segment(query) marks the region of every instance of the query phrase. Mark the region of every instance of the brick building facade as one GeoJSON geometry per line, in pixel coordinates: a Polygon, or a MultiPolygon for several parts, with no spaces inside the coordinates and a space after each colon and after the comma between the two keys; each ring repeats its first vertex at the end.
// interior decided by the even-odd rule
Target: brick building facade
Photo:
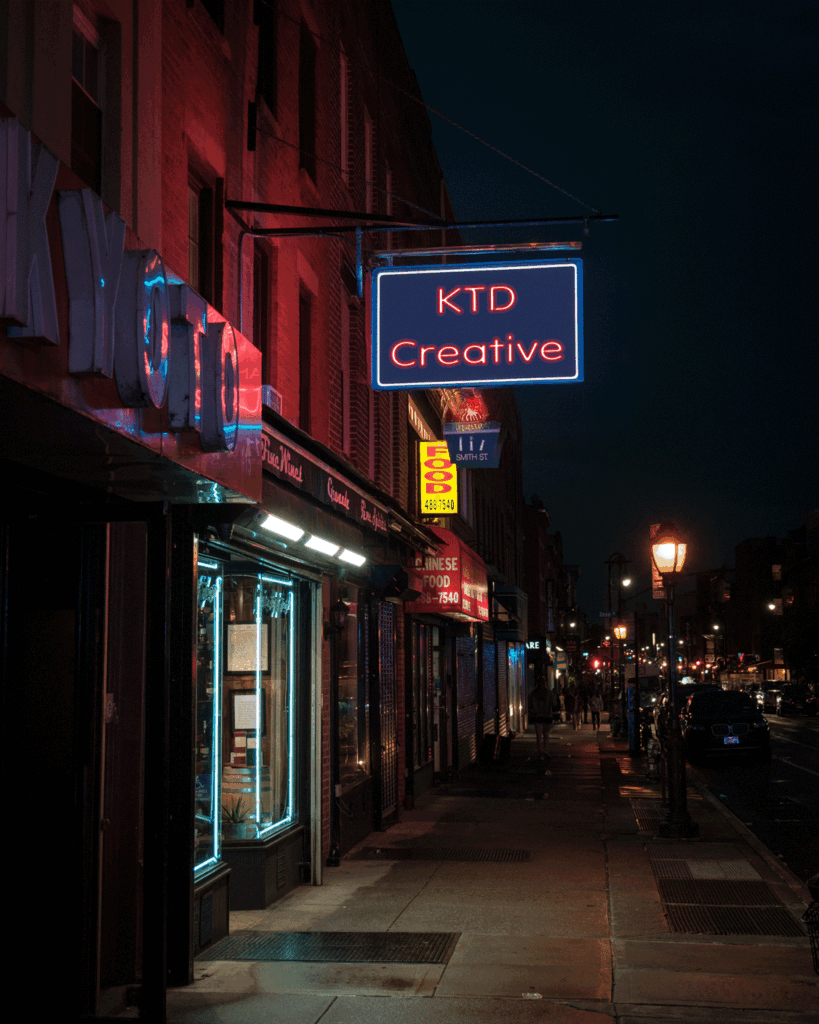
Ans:
{"type": "Polygon", "coordinates": [[[53,985],[61,1012],[103,1016],[138,985],[144,1011],[162,1015],[166,985],[190,980],[194,955],[226,932],[230,910],[266,906],[297,884],[317,884],[342,854],[375,828],[385,828],[428,786],[477,757],[484,736],[522,726],[525,612],[521,583],[519,423],[512,393],[503,396],[506,443],[499,471],[468,470],[460,476],[461,513],[431,521],[418,515],[417,442],[441,438],[447,405],[440,392],[374,392],[371,388],[363,268],[399,247],[457,244],[454,232],[385,228],[453,219],[422,103],[387,0],[51,0],[0,4],[0,108],[5,232],[0,344],[3,468],[10,491],[2,522],[5,669],[17,681],[9,713],[36,723],[38,757],[23,749],[33,807],[45,802],[49,834],[34,837],[18,883],[34,894],[29,919],[39,920],[56,882],[55,844],[70,878],[62,911],[75,936],[53,985]],[[483,581],[483,611],[470,614],[422,604],[424,564],[450,545],[483,581]]]}

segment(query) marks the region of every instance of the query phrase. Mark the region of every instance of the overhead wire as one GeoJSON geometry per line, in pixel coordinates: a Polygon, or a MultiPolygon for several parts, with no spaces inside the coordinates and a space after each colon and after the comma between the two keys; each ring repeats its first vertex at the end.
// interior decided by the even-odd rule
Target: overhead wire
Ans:
{"type": "MultiPolygon", "coordinates": [[[[398,85],[371,68],[362,51],[360,57],[361,63],[370,76],[400,93],[461,131],[505,159],[598,216],[601,210],[581,199],[488,141],[447,115],[428,104],[420,97],[398,85]]],[[[279,17],[300,25],[301,21],[282,11],[277,3],[266,0],[257,0],[264,6],[277,11],[279,17]]],[[[340,42],[329,39],[310,29],[314,37],[323,43],[334,48],[340,54],[344,49],[340,42]]],[[[359,42],[359,50],[364,51],[359,42]]]]}

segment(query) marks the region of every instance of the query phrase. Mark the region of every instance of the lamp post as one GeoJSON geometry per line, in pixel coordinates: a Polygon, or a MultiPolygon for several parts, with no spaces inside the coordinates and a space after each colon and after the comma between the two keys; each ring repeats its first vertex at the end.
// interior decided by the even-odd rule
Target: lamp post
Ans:
{"type": "MultiPolygon", "coordinates": [[[[627,626],[619,619],[613,630],[615,638],[618,642],[617,648],[618,652],[618,684],[620,688],[621,695],[625,698],[626,691],[624,673],[624,650],[625,646],[624,642],[627,635],[627,626]]],[[[629,747],[630,751],[634,751],[633,732],[633,717],[626,706],[626,714],[627,712],[629,747]]]]}
{"type": "MultiPolygon", "coordinates": [[[[605,562],[608,568],[607,607],[608,617],[612,617],[612,576],[611,572],[612,566],[616,565],[618,569],[617,586],[617,619],[620,620],[622,616],[622,587],[630,585],[631,580],[623,578],[623,571],[625,566],[630,564],[630,560],[626,558],[619,552],[614,552],[605,562]]],[[[621,720],[625,723],[627,710],[625,689],[623,685],[622,671],[619,678],[620,684],[621,720]]],[[[613,662],[610,658],[610,673],[609,677],[612,705],[614,705],[614,681],[613,662]]]]}
{"type": "Polygon", "coordinates": [[[687,809],[687,783],[683,741],[680,724],[677,684],[677,647],[675,635],[674,608],[674,590],[685,560],[687,546],[673,523],[662,523],[652,539],[652,561],[663,580],[668,621],[668,647],[669,719],[667,724],[666,741],[668,768],[669,805],[666,820],[660,824],[659,833],[663,838],[692,838],[699,834],[698,826],[693,822],[687,809]]]}

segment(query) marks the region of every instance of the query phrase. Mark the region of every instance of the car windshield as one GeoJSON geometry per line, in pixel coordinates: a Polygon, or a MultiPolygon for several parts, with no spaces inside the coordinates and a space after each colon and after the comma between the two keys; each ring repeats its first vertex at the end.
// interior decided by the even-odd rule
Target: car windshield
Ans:
{"type": "Polygon", "coordinates": [[[735,691],[713,691],[696,694],[689,700],[689,710],[693,713],[711,714],[728,712],[732,713],[756,710],[755,704],[747,693],[735,691]]]}

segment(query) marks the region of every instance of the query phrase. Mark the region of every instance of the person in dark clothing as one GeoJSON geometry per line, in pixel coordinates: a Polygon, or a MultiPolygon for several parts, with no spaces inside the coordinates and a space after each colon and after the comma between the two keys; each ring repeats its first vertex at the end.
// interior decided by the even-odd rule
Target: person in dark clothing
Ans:
{"type": "Polygon", "coordinates": [[[528,700],[528,720],[535,728],[538,756],[550,758],[548,747],[550,730],[554,714],[554,704],[552,692],[548,689],[544,676],[539,676],[536,681],[536,685],[529,695],[528,700]]]}

